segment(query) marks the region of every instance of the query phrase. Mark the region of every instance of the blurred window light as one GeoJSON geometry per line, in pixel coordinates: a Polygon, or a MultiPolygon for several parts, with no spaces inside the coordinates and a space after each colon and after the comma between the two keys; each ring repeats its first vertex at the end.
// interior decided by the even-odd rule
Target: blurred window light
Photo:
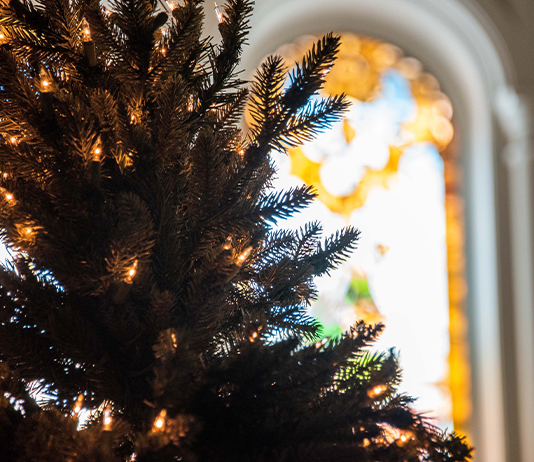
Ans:
{"type": "MultiPolygon", "coordinates": [[[[351,258],[329,277],[317,279],[318,299],[311,307],[311,312],[323,324],[326,336],[338,335],[359,319],[372,323],[383,322],[387,326],[375,349],[382,350],[395,347],[399,353],[403,375],[402,390],[418,398],[415,408],[439,419],[440,426],[451,427],[464,432],[471,412],[468,352],[464,306],[466,293],[463,240],[463,203],[459,191],[460,174],[452,122],[453,107],[434,76],[424,72],[423,66],[416,58],[405,57],[399,48],[371,38],[342,33],[342,43],[338,59],[326,78],[322,96],[345,93],[353,103],[343,120],[311,142],[290,150],[288,155],[272,153],[279,174],[274,186],[279,189],[304,184],[312,184],[320,195],[310,208],[279,225],[286,228],[297,228],[310,221],[320,220],[327,235],[348,224],[353,224],[362,231],[359,247],[351,258]]],[[[291,67],[318,38],[311,36],[304,36],[275,50],[291,67]]]]}

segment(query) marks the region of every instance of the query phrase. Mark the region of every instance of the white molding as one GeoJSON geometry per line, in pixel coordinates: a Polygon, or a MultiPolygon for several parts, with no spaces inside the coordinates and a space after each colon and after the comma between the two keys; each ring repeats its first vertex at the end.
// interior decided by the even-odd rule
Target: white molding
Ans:
{"type": "Polygon", "coordinates": [[[534,461],[534,384],[534,292],[533,288],[534,274],[533,249],[531,185],[531,170],[534,163],[531,107],[528,97],[520,96],[511,87],[503,87],[498,90],[495,100],[495,109],[501,128],[507,139],[501,155],[501,160],[507,168],[510,223],[509,227],[511,240],[512,281],[515,355],[517,381],[515,390],[519,404],[517,410],[518,416],[517,431],[519,435],[519,451],[522,461],[534,461]]]}

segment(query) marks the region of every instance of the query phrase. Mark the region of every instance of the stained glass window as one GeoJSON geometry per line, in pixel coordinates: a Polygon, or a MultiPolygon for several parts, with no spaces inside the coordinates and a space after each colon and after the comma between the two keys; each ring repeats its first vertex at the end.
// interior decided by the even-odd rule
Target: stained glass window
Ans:
{"type": "MultiPolygon", "coordinates": [[[[465,294],[461,196],[457,192],[459,172],[453,145],[452,105],[433,76],[424,72],[420,62],[404,55],[398,47],[373,39],[344,33],[338,60],[326,78],[324,93],[330,94],[346,93],[353,103],[343,120],[311,142],[289,151],[289,155],[273,155],[279,173],[274,187],[287,188],[305,183],[315,185],[319,199],[305,211],[280,226],[296,228],[309,221],[320,220],[327,235],[348,224],[356,225],[362,233],[358,250],[338,271],[317,281],[319,295],[310,312],[323,324],[327,336],[338,335],[360,318],[370,323],[383,322],[387,328],[376,346],[377,351],[396,347],[404,373],[402,389],[419,398],[414,407],[438,417],[442,426],[463,428],[470,414],[468,358],[463,307],[465,294]]],[[[317,38],[306,36],[277,50],[290,67],[317,38]]]]}

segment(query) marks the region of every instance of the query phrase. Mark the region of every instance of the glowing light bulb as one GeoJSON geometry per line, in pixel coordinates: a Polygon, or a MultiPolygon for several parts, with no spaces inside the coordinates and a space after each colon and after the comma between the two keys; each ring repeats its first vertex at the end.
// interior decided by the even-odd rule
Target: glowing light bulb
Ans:
{"type": "Polygon", "coordinates": [[[73,410],[75,418],[81,410],[82,409],[83,401],[84,398],[83,394],[81,394],[77,397],[73,410]]]}
{"type": "Polygon", "coordinates": [[[240,149],[238,152],[238,154],[239,154],[241,158],[245,158],[244,157],[245,152],[244,149],[240,149]]]}
{"type": "Polygon", "coordinates": [[[249,341],[252,342],[254,342],[258,337],[258,332],[253,332],[251,336],[249,337],[249,341]]]}
{"type": "Polygon", "coordinates": [[[252,251],[252,247],[247,247],[237,258],[237,264],[241,266],[249,256],[252,251]]]}
{"type": "Polygon", "coordinates": [[[128,271],[126,279],[127,284],[128,283],[132,283],[137,271],[138,263],[138,261],[136,260],[133,265],[128,271]]]}
{"type": "Polygon", "coordinates": [[[6,193],[5,196],[6,200],[9,202],[14,202],[14,195],[10,193],[6,193]]]}
{"type": "Polygon", "coordinates": [[[5,39],[5,35],[2,33],[0,33],[0,40],[4,40],[5,39]]]}
{"type": "Polygon", "coordinates": [[[46,93],[51,91],[52,90],[51,86],[51,82],[47,73],[43,66],[40,70],[39,74],[40,82],[40,90],[42,93],[46,93]]]}
{"type": "Polygon", "coordinates": [[[109,406],[104,410],[103,417],[103,427],[104,431],[110,431],[111,429],[112,421],[111,410],[109,406]]]}
{"type": "Polygon", "coordinates": [[[368,392],[368,396],[371,398],[375,398],[379,396],[384,393],[387,389],[387,386],[382,384],[376,386],[370,390],[368,392]]]}
{"type": "Polygon", "coordinates": [[[232,240],[231,236],[228,236],[225,241],[225,242],[222,247],[224,251],[225,250],[230,250],[231,248],[232,240]]]}
{"type": "Polygon", "coordinates": [[[177,348],[177,337],[175,333],[172,333],[171,335],[172,345],[173,343],[173,348],[177,348]]]}
{"type": "Polygon", "coordinates": [[[83,41],[87,42],[90,41],[91,41],[91,33],[89,25],[86,19],[84,17],[82,21],[82,25],[83,41]]]}
{"type": "Polygon", "coordinates": [[[220,10],[220,9],[216,2],[213,4],[215,5],[214,10],[219,24],[222,24],[220,23],[224,22],[224,17],[220,10]]]}
{"type": "Polygon", "coordinates": [[[93,152],[93,161],[99,162],[101,159],[102,150],[100,146],[99,141],[93,152]]]}
{"type": "Polygon", "coordinates": [[[166,54],[167,50],[165,48],[161,48],[161,53],[164,57],[166,54]]]}
{"type": "Polygon", "coordinates": [[[12,137],[11,136],[10,141],[12,144],[16,144],[18,143],[18,139],[16,137],[12,137]]]}
{"type": "Polygon", "coordinates": [[[165,425],[166,421],[167,412],[166,409],[162,409],[157,417],[154,422],[153,427],[153,432],[158,432],[164,430],[165,425]]]}

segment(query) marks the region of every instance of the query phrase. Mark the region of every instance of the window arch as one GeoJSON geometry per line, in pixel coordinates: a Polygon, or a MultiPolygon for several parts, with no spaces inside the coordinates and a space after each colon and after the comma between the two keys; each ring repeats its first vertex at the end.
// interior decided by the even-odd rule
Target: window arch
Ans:
{"type": "MultiPolygon", "coordinates": [[[[531,248],[532,227],[528,208],[529,173],[524,167],[526,160],[528,130],[519,134],[506,128],[528,125],[529,115],[513,89],[513,71],[498,32],[480,9],[459,0],[303,0],[257,0],[251,24],[250,45],[243,55],[242,66],[249,72],[256,68],[263,57],[300,36],[311,33],[317,35],[333,30],[339,30],[377,37],[400,46],[410,55],[420,59],[428,70],[439,78],[455,109],[456,130],[460,141],[458,148],[464,173],[461,184],[466,202],[466,236],[468,293],[469,335],[472,361],[473,395],[473,443],[477,447],[476,460],[487,462],[500,462],[519,458],[506,455],[505,439],[513,433],[521,434],[521,461],[534,460],[534,448],[530,436],[534,431],[534,372],[530,367],[518,368],[517,377],[502,372],[501,355],[506,362],[531,360],[534,349],[534,336],[529,322],[521,322],[524,316],[528,321],[532,320],[532,289],[529,282],[532,278],[532,259],[527,258],[531,248]],[[512,259],[514,300],[507,300],[510,291],[498,276],[498,261],[512,259]],[[521,404],[517,411],[519,415],[504,415],[503,386],[509,392],[520,394],[521,404]],[[497,209],[495,184],[501,185],[507,179],[510,183],[499,194],[509,194],[510,218],[497,209]],[[499,221],[505,220],[513,241],[510,250],[497,246],[497,225],[499,221]],[[516,322],[510,329],[516,331],[513,337],[501,337],[502,320],[507,317],[504,310],[514,310],[516,322]],[[506,158],[512,160],[509,170],[493,168],[501,159],[497,147],[508,144],[506,158]],[[507,124],[499,126],[494,109],[496,103],[506,114],[507,124]]],[[[215,18],[208,18],[208,32],[217,33],[215,18]]],[[[512,437],[507,446],[514,446],[515,442],[512,437]]]]}

